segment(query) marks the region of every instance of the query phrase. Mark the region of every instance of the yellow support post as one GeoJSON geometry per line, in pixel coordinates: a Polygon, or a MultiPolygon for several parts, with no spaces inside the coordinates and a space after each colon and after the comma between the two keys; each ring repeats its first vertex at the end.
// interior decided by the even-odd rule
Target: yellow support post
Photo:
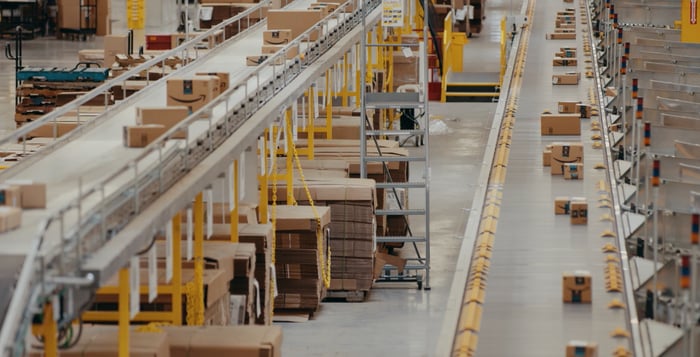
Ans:
{"type": "Polygon", "coordinates": [[[332,139],[332,117],[333,103],[332,105],[333,97],[332,71],[330,68],[326,73],[326,82],[325,91],[324,95],[326,99],[326,128],[325,126],[326,134],[326,139],[332,139]]]}
{"type": "Polygon", "coordinates": [[[235,243],[239,243],[238,225],[239,203],[239,165],[238,160],[234,160],[233,165],[233,173],[232,171],[233,179],[233,187],[231,188],[233,193],[233,203],[234,207],[230,211],[230,234],[231,242],[235,243]]]}
{"type": "Polygon", "coordinates": [[[291,189],[293,186],[294,169],[293,166],[293,144],[291,114],[291,109],[288,109],[285,113],[286,128],[285,135],[285,139],[287,142],[287,146],[288,150],[285,154],[286,156],[286,181],[287,193],[286,197],[287,205],[291,205],[295,204],[294,191],[295,190],[291,189]]]}
{"type": "Polygon", "coordinates": [[[202,326],[204,323],[204,292],[203,275],[204,267],[203,250],[204,228],[204,212],[203,195],[201,192],[196,195],[194,206],[194,280],[196,296],[194,305],[195,311],[195,316],[194,326],[202,326]]]}
{"type": "Polygon", "coordinates": [[[173,291],[172,292],[172,324],[177,326],[182,325],[182,254],[181,249],[182,233],[181,229],[182,219],[181,213],[177,213],[172,219],[172,233],[173,237],[172,241],[173,263],[173,275],[171,283],[173,291]]]}
{"type": "Polygon", "coordinates": [[[129,357],[129,340],[130,336],[129,325],[130,317],[129,294],[130,289],[129,280],[129,268],[122,268],[119,273],[118,316],[118,357],[129,357]]]}
{"type": "Polygon", "coordinates": [[[307,157],[310,161],[314,159],[314,145],[315,127],[314,123],[315,121],[314,104],[317,99],[314,93],[313,86],[310,86],[308,92],[308,113],[307,117],[308,121],[307,132],[307,157]]]}
{"type": "Polygon", "coordinates": [[[506,38],[507,34],[506,29],[506,17],[503,17],[501,21],[500,28],[501,33],[500,46],[500,65],[499,84],[502,84],[506,69],[507,64],[506,63],[506,38]]]}
{"type": "Polygon", "coordinates": [[[685,43],[700,43],[700,24],[698,20],[698,8],[695,0],[681,0],[681,23],[680,27],[681,31],[680,40],[685,43]]]}
{"type": "Polygon", "coordinates": [[[267,148],[268,144],[267,141],[269,129],[266,129],[263,135],[262,146],[259,155],[262,155],[262,159],[261,163],[262,167],[262,174],[258,175],[258,179],[260,188],[259,201],[259,223],[264,224],[269,222],[268,213],[268,185],[267,158],[267,148]]]}
{"type": "Polygon", "coordinates": [[[57,338],[58,334],[56,321],[55,320],[53,307],[51,303],[47,302],[44,306],[43,311],[42,331],[44,352],[44,356],[49,357],[54,357],[58,356],[58,342],[57,338]]]}

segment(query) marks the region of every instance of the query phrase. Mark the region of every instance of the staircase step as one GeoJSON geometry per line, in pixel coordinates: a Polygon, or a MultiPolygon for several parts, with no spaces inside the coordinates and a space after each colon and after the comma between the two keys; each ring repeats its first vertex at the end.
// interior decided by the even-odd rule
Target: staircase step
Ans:
{"type": "Polygon", "coordinates": [[[494,102],[498,101],[499,97],[499,93],[446,93],[446,102],[494,102]]]}

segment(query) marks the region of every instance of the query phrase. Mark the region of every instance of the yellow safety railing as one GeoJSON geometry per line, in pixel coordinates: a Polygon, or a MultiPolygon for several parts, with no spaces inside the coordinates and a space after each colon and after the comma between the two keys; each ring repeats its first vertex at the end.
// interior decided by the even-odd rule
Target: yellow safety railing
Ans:
{"type": "Polygon", "coordinates": [[[446,102],[447,78],[447,73],[451,70],[453,63],[451,54],[453,51],[452,27],[454,14],[451,10],[445,17],[444,22],[444,29],[442,41],[442,66],[441,89],[441,102],[446,102]]]}
{"type": "Polygon", "coordinates": [[[502,85],[506,69],[507,62],[506,55],[506,44],[508,35],[506,31],[506,18],[504,17],[502,18],[500,28],[501,32],[500,45],[500,67],[499,82],[499,86],[502,85]]]}

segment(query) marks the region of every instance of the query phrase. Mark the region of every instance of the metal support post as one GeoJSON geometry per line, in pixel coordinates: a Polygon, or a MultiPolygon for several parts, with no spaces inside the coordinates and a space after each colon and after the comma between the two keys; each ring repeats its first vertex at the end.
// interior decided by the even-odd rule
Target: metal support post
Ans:
{"type": "Polygon", "coordinates": [[[239,243],[239,229],[238,225],[239,205],[239,198],[240,194],[239,189],[239,165],[238,160],[234,160],[232,166],[233,166],[232,175],[233,187],[231,187],[233,194],[233,199],[232,206],[234,207],[229,207],[230,211],[230,236],[231,242],[235,243],[239,243]]]}

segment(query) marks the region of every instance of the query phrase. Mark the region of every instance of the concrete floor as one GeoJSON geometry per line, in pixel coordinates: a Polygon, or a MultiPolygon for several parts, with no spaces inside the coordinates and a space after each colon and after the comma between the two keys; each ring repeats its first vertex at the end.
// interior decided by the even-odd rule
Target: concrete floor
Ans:
{"type": "MultiPolygon", "coordinates": [[[[368,300],[363,303],[325,303],[313,320],[303,323],[284,323],[283,356],[430,356],[434,354],[456,261],[477,179],[482,166],[483,151],[495,110],[495,103],[462,104],[458,103],[431,103],[431,114],[445,123],[452,130],[449,134],[432,137],[431,146],[432,173],[431,190],[431,210],[432,258],[431,291],[416,290],[416,284],[381,284],[373,289],[368,300]]],[[[498,71],[500,19],[513,11],[517,12],[521,6],[518,0],[493,0],[488,3],[486,25],[482,33],[471,38],[465,48],[465,70],[494,72],[498,71]]],[[[102,47],[102,38],[92,38],[85,42],[40,38],[23,42],[24,66],[71,67],[77,62],[78,49],[102,47]]],[[[0,87],[0,134],[14,128],[14,61],[0,61],[0,80],[7,85],[0,87]]],[[[118,7],[123,0],[113,0],[113,8],[118,7]]],[[[124,25],[117,21],[114,25],[116,30],[124,25]]],[[[421,225],[416,225],[414,229],[421,231],[421,225]]]]}

